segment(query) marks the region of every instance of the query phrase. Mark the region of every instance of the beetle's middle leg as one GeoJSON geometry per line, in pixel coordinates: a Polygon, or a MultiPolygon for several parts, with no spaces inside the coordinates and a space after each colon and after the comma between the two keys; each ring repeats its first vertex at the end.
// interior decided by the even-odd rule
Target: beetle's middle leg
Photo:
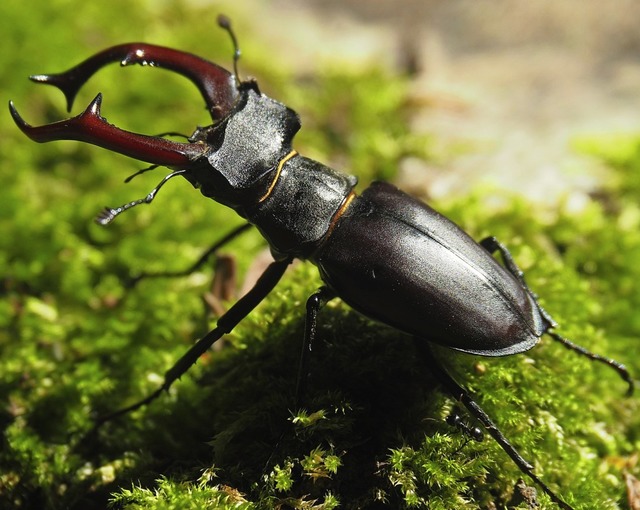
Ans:
{"type": "MultiPolygon", "coordinates": [[[[631,396],[634,390],[635,384],[631,375],[625,365],[613,359],[596,354],[558,334],[554,331],[548,330],[545,332],[552,338],[566,348],[586,357],[593,361],[602,363],[617,371],[620,376],[628,385],[627,396],[631,396]]],[[[492,254],[499,251],[503,260],[504,264],[507,269],[523,286],[530,294],[533,298],[541,314],[544,318],[550,324],[550,328],[555,328],[557,325],[550,315],[539,305],[537,297],[528,287],[525,282],[523,271],[518,267],[508,249],[500,242],[495,237],[491,236],[484,239],[478,243],[492,254]]]]}
{"type": "Polygon", "coordinates": [[[531,464],[523,458],[486,413],[465,389],[450,375],[433,354],[428,342],[421,338],[415,337],[417,347],[433,374],[451,396],[463,404],[471,415],[482,423],[492,437],[515,463],[521,471],[531,478],[562,510],[574,510],[556,494],[536,475],[531,464]]]}

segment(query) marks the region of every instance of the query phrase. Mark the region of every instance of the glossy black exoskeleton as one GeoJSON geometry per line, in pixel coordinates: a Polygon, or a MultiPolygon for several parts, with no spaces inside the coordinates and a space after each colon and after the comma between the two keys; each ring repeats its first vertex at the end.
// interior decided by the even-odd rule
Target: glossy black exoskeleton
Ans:
{"type": "MultiPolygon", "coordinates": [[[[127,208],[152,201],[160,187],[169,179],[180,174],[207,197],[232,208],[257,228],[268,242],[275,259],[258,280],[254,287],[220,318],[216,328],[199,340],[166,374],[163,386],[143,401],[113,414],[121,414],[150,402],[182,375],[211,345],[235,327],[275,287],[294,257],[309,260],[317,266],[326,285],[309,298],[297,398],[303,394],[308,350],[315,336],[318,311],[329,300],[337,296],[361,313],[423,340],[418,344],[436,377],[456,399],[460,400],[528,476],[534,479],[561,508],[571,508],[536,476],[531,465],[522,458],[473,399],[437,362],[424,339],[464,352],[488,356],[502,356],[520,353],[533,347],[545,332],[567,347],[615,368],[633,389],[633,381],[623,365],[584,350],[554,332],[555,322],[539,305],[507,249],[492,236],[478,243],[443,215],[387,183],[374,183],[359,196],[353,191],[357,179],[297,154],[291,143],[301,124],[295,111],[260,93],[255,81],[240,81],[237,75],[192,54],[143,43],[129,43],[104,50],[64,73],[32,76],[31,80],[56,86],[66,95],[69,109],[79,88],[101,67],[117,60],[124,66],[137,63],[165,67],[190,79],[200,89],[214,123],[196,130],[186,143],[128,132],[107,123],[100,115],[101,95],[97,96],[83,113],[74,118],[39,127],[28,126],[10,102],[10,111],[19,129],[36,142],[71,139],[87,142],[145,161],[174,169],[146,198],[103,212],[98,221],[105,225],[127,208]],[[492,255],[497,251],[504,263],[500,265],[492,255]]],[[[214,249],[246,229],[244,225],[217,244],[214,249]]],[[[228,20],[219,21],[233,36],[228,20]]]]}

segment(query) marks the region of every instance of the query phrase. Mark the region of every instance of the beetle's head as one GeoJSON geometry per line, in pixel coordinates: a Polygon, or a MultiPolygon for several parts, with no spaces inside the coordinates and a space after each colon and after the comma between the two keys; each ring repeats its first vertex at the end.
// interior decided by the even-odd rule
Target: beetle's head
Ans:
{"type": "MultiPolygon", "coordinates": [[[[109,63],[118,62],[123,66],[134,64],[163,67],[186,77],[198,87],[206,104],[215,125],[229,116],[234,110],[235,105],[248,90],[258,90],[255,81],[240,81],[237,75],[237,63],[240,53],[229,19],[221,15],[217,23],[230,34],[234,45],[234,74],[215,64],[192,54],[164,47],[141,43],[131,43],[115,46],[98,53],[64,73],[30,76],[31,81],[52,85],[60,89],[66,97],[69,111],[80,88],[96,72],[109,63]]],[[[177,170],[170,176],[190,173],[190,169],[196,167],[209,150],[205,141],[192,138],[187,142],[176,142],[160,136],[150,136],[126,131],[108,123],[101,115],[102,94],[98,94],[84,112],[72,118],[37,127],[30,125],[22,119],[11,101],[8,105],[16,125],[31,139],[40,143],[58,140],[76,140],[90,143],[150,163],[154,166],[164,166],[177,170]]],[[[110,218],[98,218],[99,223],[108,223],[114,216],[110,218]]],[[[151,201],[148,197],[139,203],[151,201]]],[[[149,195],[155,195],[157,188],[149,195]]]]}

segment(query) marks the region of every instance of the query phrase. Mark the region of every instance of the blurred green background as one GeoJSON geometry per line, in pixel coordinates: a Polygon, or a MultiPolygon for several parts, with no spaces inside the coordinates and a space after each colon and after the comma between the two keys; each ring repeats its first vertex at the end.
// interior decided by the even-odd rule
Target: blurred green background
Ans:
{"type": "MultiPolygon", "coordinates": [[[[521,474],[492,440],[468,443],[464,435],[443,422],[455,404],[439,391],[406,337],[360,317],[336,301],[322,314],[321,343],[312,361],[312,378],[305,412],[292,410],[305,300],[321,283],[313,266],[297,264],[263,305],[226,338],[224,348],[207,356],[156,403],[89,434],[94,418],[148,394],[162,382],[162,374],[215,320],[201,299],[210,287],[213,263],[186,279],[144,281],[131,291],[123,286],[128,276],[142,270],[181,269],[241,220],[231,212],[203,198],[185,182],[171,181],[150,207],[140,206],[103,229],[91,221],[105,205],[114,206],[145,196],[164,174],[161,169],[123,184],[123,179],[145,165],[76,141],[37,145],[20,134],[6,110],[0,117],[0,322],[0,508],[335,508],[530,508],[515,486],[521,474]]],[[[509,246],[562,333],[593,350],[621,360],[638,373],[640,254],[640,141],[632,126],[620,135],[620,124],[603,122],[598,132],[585,132],[570,121],[563,125],[562,154],[547,150],[545,140],[518,147],[522,169],[493,149],[502,133],[533,125],[528,114],[494,118],[478,127],[478,110],[487,115],[512,96],[485,89],[448,89],[455,72],[442,63],[428,33],[401,28],[412,12],[439,21],[441,2],[401,2],[389,28],[363,15],[358,23],[345,25],[345,12],[328,4],[320,11],[281,2],[157,2],[112,0],[108,3],[57,1],[0,5],[2,101],[12,100],[27,122],[37,125],[66,117],[61,92],[26,80],[32,74],[59,72],[110,45],[137,40],[188,50],[230,68],[233,46],[214,21],[221,11],[232,18],[243,52],[239,73],[257,78],[263,91],[300,112],[304,126],[296,140],[297,151],[360,177],[360,189],[373,179],[389,179],[432,201],[478,239],[493,233],[509,246]],[[570,158],[547,172],[535,172],[539,154],[570,158]],[[426,67],[407,33],[433,51],[426,67]],[[402,35],[397,46],[386,44],[394,30],[402,35]]],[[[546,340],[527,355],[488,360],[439,350],[439,355],[549,484],[576,508],[636,508],[625,486],[639,476],[639,397],[624,399],[624,385],[612,371],[585,361],[546,340]]],[[[150,134],[176,130],[188,134],[208,121],[201,98],[189,82],[162,70],[111,65],[89,81],[78,96],[72,114],[80,112],[99,91],[104,95],[102,115],[121,128],[150,134]]],[[[265,247],[255,231],[236,240],[225,252],[237,261],[241,280],[265,247]]],[[[558,2],[564,21],[589,19],[570,2],[558,2]]],[[[495,56],[503,46],[485,47],[467,33],[468,47],[495,56]]],[[[500,26],[500,10],[494,7],[480,27],[500,26]]],[[[557,103],[540,101],[515,112],[557,108],[557,103]]],[[[572,68],[554,65],[555,74],[577,78],[572,68]]],[[[633,105],[637,98],[628,85],[621,97],[633,105]]],[[[442,30],[456,37],[456,26],[449,17],[442,30]]],[[[617,103],[604,103],[602,118],[618,109],[617,103]]],[[[495,59],[483,67],[501,76],[495,59]]],[[[369,3],[370,16],[384,2],[369,3]]],[[[541,508],[554,507],[540,494],[541,508]]]]}

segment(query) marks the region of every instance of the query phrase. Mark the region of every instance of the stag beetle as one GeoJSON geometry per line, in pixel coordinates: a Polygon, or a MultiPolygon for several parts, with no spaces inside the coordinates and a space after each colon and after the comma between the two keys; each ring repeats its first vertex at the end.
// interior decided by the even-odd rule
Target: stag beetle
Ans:
{"type": "MultiPolygon", "coordinates": [[[[316,333],[317,314],[329,300],[339,297],[357,311],[415,337],[437,380],[482,424],[518,466],[563,509],[571,508],[536,475],[532,466],[514,448],[474,400],[435,359],[426,340],[460,351],[485,356],[505,356],[524,352],[534,346],[545,333],[568,348],[617,370],[633,392],[633,380],[623,364],[587,351],[554,332],[556,323],[538,302],[506,247],[492,236],[478,243],[443,215],[387,183],[378,181],[356,196],[356,179],[296,153],[291,142],[301,126],[298,114],[285,105],[262,94],[255,80],[240,81],[237,70],[239,48],[228,19],[220,16],[219,23],[229,33],[234,45],[234,73],[189,53],[143,43],[124,44],[105,49],[64,73],[30,76],[33,81],[56,86],[65,94],[69,111],[80,87],[105,64],[116,62],[164,67],[190,79],[200,90],[214,124],[197,128],[185,143],[129,132],[108,123],[101,115],[101,93],[79,116],[39,127],[26,124],[10,101],[9,110],[18,127],[35,142],[69,139],[87,142],[173,171],[146,197],[117,208],[107,208],[97,220],[106,225],[122,212],[139,204],[151,202],[162,185],[175,176],[183,176],[206,197],[230,207],[258,229],[268,243],[274,258],[252,289],[219,319],[215,328],[199,340],[165,375],[164,383],[158,390],[140,402],[114,413],[112,417],[145,405],[167,390],[211,345],[235,327],[272,291],[294,258],[306,259],[317,266],[325,285],[307,300],[304,341],[296,394],[298,404],[304,391],[307,358],[316,333]],[[499,252],[503,265],[492,256],[499,252]]],[[[217,248],[247,228],[245,224],[216,244],[217,248]]]]}

